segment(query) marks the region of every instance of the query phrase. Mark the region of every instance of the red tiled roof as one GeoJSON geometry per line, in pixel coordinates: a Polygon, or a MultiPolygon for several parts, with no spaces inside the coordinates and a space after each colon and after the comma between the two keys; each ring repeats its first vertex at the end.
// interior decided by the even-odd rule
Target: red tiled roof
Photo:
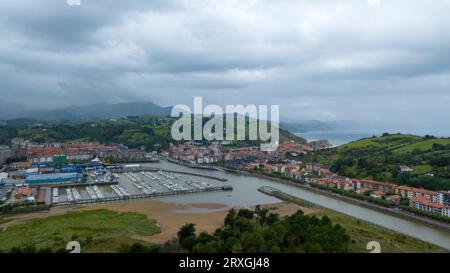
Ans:
{"type": "Polygon", "coordinates": [[[18,192],[17,191],[16,196],[31,196],[32,194],[32,189],[28,187],[23,187],[21,188],[20,188],[18,192]]]}
{"type": "Polygon", "coordinates": [[[447,206],[437,203],[431,202],[425,198],[423,197],[415,197],[411,199],[411,201],[420,203],[427,206],[438,208],[449,208],[449,206],[447,206]]]}
{"type": "Polygon", "coordinates": [[[432,195],[436,195],[436,192],[429,190],[428,190],[421,188],[417,188],[405,186],[399,186],[395,188],[399,190],[401,190],[410,191],[418,193],[432,195]]]}
{"type": "Polygon", "coordinates": [[[354,179],[356,178],[352,179],[353,182],[357,182],[370,183],[384,186],[389,187],[393,187],[396,186],[392,184],[387,182],[383,182],[370,180],[362,179],[354,179]]]}

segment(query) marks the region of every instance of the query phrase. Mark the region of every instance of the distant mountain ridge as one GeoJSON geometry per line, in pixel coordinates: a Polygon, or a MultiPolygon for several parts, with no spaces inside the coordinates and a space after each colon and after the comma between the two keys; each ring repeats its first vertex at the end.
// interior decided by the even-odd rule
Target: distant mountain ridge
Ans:
{"type": "Polygon", "coordinates": [[[148,114],[160,116],[165,116],[170,115],[172,107],[162,107],[151,102],[132,102],[130,103],[120,103],[114,104],[102,103],[98,103],[90,105],[75,106],[71,106],[59,109],[18,111],[6,113],[0,111],[0,119],[28,119],[52,121],[63,120],[75,121],[84,120],[93,120],[117,118],[123,118],[129,116],[148,114]]]}

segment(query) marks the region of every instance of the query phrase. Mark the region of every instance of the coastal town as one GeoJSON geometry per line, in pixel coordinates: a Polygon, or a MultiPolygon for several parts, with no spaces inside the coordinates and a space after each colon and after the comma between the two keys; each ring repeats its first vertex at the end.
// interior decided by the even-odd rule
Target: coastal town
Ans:
{"type": "Polygon", "coordinates": [[[44,190],[43,186],[55,184],[74,184],[84,182],[90,177],[86,175],[86,170],[90,170],[99,174],[104,172],[103,163],[120,162],[124,160],[127,162],[150,162],[154,160],[151,155],[143,150],[137,149],[129,149],[125,146],[117,144],[101,144],[97,142],[46,143],[35,143],[22,138],[15,138],[11,140],[11,146],[0,146],[0,166],[2,166],[0,174],[0,202],[5,204],[38,203],[46,203],[50,205],[52,202],[48,194],[44,190]],[[101,158],[103,162],[98,159],[101,158]]]}
{"type": "MultiPolygon", "coordinates": [[[[306,143],[287,141],[280,143],[277,150],[272,152],[261,151],[259,146],[235,147],[234,143],[226,141],[219,142],[187,141],[183,143],[171,144],[168,150],[146,151],[144,147],[140,149],[130,149],[123,145],[114,143],[104,144],[97,142],[35,143],[23,138],[13,138],[10,146],[0,146],[0,163],[2,167],[0,175],[0,201],[5,204],[38,203],[54,204],[58,197],[58,190],[54,191],[52,199],[43,189],[49,185],[75,185],[91,178],[88,171],[92,171],[97,175],[102,175],[102,181],[94,177],[93,182],[114,182],[114,176],[108,171],[121,163],[151,162],[161,159],[194,168],[238,171],[269,178],[293,182],[307,187],[331,192],[366,202],[393,208],[405,208],[450,218],[450,191],[435,191],[393,184],[387,182],[345,177],[332,172],[329,168],[314,162],[301,162],[299,156],[315,151],[331,148],[326,142],[306,143]]],[[[141,184],[133,175],[127,174],[128,178],[133,180],[138,187],[148,192],[155,192],[149,185],[141,184]]],[[[126,195],[123,189],[113,188],[113,192],[119,192],[119,196],[126,195]]],[[[69,200],[75,200],[78,195],[74,189],[69,200]]],[[[406,166],[400,166],[402,172],[412,171],[406,166]]],[[[92,193],[94,189],[88,186],[88,193],[92,193]]],[[[181,188],[175,184],[174,188],[181,188]]]]}
{"type": "MultiPolygon", "coordinates": [[[[328,149],[326,145],[312,147],[307,144],[303,144],[290,141],[281,143],[275,152],[263,152],[256,146],[231,149],[221,152],[223,145],[227,147],[228,143],[222,143],[214,142],[208,145],[203,145],[190,141],[180,145],[172,145],[164,155],[172,159],[195,166],[216,165],[249,173],[285,179],[324,189],[334,191],[343,194],[350,193],[352,197],[392,207],[399,207],[402,203],[414,209],[439,215],[450,218],[450,191],[435,191],[405,186],[400,186],[386,182],[344,177],[332,172],[328,167],[312,162],[302,162],[297,160],[298,156],[315,150],[328,149]]],[[[411,168],[403,165],[399,167],[402,172],[411,172],[411,168]]]]}

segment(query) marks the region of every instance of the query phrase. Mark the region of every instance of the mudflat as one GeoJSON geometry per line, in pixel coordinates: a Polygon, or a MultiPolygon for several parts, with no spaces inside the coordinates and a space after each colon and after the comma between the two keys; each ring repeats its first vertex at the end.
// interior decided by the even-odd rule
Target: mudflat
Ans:
{"type": "MultiPolygon", "coordinates": [[[[88,206],[82,209],[97,209],[102,208],[122,212],[136,212],[141,213],[152,219],[157,221],[162,232],[152,236],[138,236],[133,238],[159,244],[166,242],[168,240],[176,238],[179,228],[186,223],[194,223],[198,232],[206,231],[211,232],[222,226],[225,217],[231,207],[222,204],[212,203],[203,203],[181,204],[171,203],[154,200],[141,200],[135,201],[113,203],[92,205],[88,206]]],[[[282,216],[291,214],[300,209],[307,213],[313,212],[312,209],[302,207],[298,205],[286,202],[282,202],[276,204],[262,205],[272,212],[280,214],[282,216]]]]}

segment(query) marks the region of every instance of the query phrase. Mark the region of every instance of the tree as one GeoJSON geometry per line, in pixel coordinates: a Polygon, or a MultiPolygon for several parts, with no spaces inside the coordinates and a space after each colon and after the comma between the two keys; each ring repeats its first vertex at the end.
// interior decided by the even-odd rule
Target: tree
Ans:
{"type": "Polygon", "coordinates": [[[269,211],[268,209],[264,208],[257,208],[259,209],[255,210],[258,218],[258,222],[262,227],[266,223],[269,211]]]}
{"type": "Polygon", "coordinates": [[[132,253],[145,253],[145,249],[144,245],[143,245],[139,243],[135,243],[131,245],[130,250],[129,252],[132,253]]]}
{"type": "Polygon", "coordinates": [[[178,236],[178,242],[181,243],[187,238],[190,237],[195,237],[195,224],[190,223],[186,223],[186,224],[182,226],[177,234],[178,236]]]}
{"type": "Polygon", "coordinates": [[[365,158],[359,158],[357,164],[358,168],[365,168],[367,165],[367,159],[365,158]]]}
{"type": "Polygon", "coordinates": [[[197,244],[197,240],[195,232],[195,224],[189,223],[186,224],[180,228],[180,230],[177,235],[178,235],[178,241],[182,247],[183,248],[188,250],[192,252],[193,247],[197,244]]]}
{"type": "Polygon", "coordinates": [[[190,252],[192,252],[193,248],[197,245],[198,242],[195,236],[195,235],[184,238],[180,243],[182,247],[190,252]]]}
{"type": "Polygon", "coordinates": [[[231,209],[230,209],[227,215],[224,220],[224,225],[229,227],[233,227],[235,222],[235,219],[237,214],[235,209],[233,208],[231,209]]]}
{"type": "Polygon", "coordinates": [[[175,238],[174,240],[170,240],[166,242],[161,246],[160,247],[159,252],[162,253],[180,253],[182,248],[181,246],[175,238]]]}
{"type": "Polygon", "coordinates": [[[234,219],[233,227],[227,226],[218,229],[212,234],[204,232],[195,237],[195,230],[192,225],[185,224],[180,230],[179,237],[184,239],[181,243],[182,248],[190,252],[213,253],[238,253],[289,252],[346,252],[350,243],[350,239],[345,230],[340,225],[336,225],[326,216],[320,218],[306,215],[300,210],[292,215],[287,217],[281,218],[276,214],[268,214],[265,210],[258,206],[255,211],[245,210],[241,211],[241,216],[229,217],[229,219],[234,219]],[[268,217],[264,229],[260,223],[264,217],[268,217]],[[256,220],[247,218],[251,213],[258,215],[256,220]]]}
{"type": "Polygon", "coordinates": [[[267,218],[266,221],[266,222],[268,225],[272,225],[278,221],[279,221],[279,216],[278,214],[270,213],[267,218]]]}
{"type": "Polygon", "coordinates": [[[212,240],[213,238],[213,236],[206,232],[201,232],[197,237],[197,242],[202,244],[206,244],[212,240]]]}
{"type": "Polygon", "coordinates": [[[250,210],[246,209],[240,209],[238,213],[238,216],[241,217],[251,220],[253,218],[254,212],[250,210]]]}

